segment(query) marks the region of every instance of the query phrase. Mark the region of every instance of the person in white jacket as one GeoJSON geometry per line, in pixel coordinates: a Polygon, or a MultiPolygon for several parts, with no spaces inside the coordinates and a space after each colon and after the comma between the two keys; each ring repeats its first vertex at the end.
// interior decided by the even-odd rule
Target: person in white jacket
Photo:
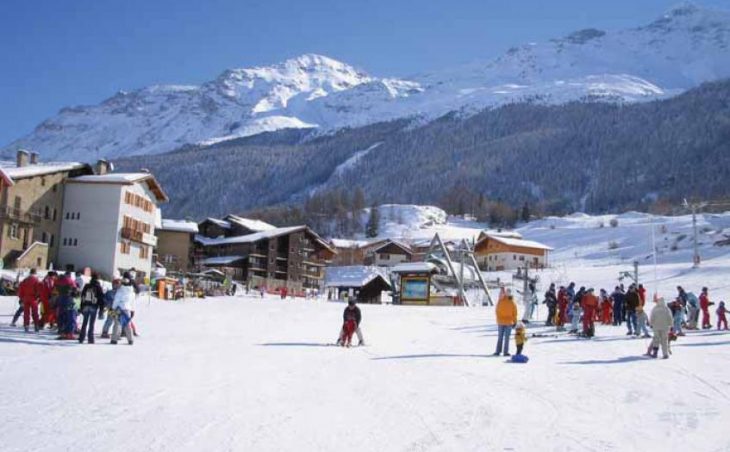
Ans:
{"type": "Polygon", "coordinates": [[[129,345],[133,345],[133,339],[131,325],[132,318],[135,307],[136,295],[132,283],[128,278],[124,278],[120,286],[115,293],[112,309],[116,314],[114,319],[111,344],[117,344],[120,336],[120,325],[122,331],[127,338],[129,345]]]}
{"type": "Polygon", "coordinates": [[[657,357],[659,347],[661,346],[662,350],[663,359],[669,358],[669,331],[673,324],[673,316],[668,306],[663,298],[655,298],[655,305],[650,314],[649,320],[654,333],[650,349],[647,354],[653,358],[657,357]]]}

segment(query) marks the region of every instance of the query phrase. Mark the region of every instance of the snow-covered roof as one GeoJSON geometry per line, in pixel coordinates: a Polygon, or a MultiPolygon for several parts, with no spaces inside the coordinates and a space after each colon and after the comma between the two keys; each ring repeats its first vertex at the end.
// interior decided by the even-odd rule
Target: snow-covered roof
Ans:
{"type": "Polygon", "coordinates": [[[398,264],[391,268],[391,272],[396,273],[424,272],[428,272],[430,273],[436,270],[438,268],[433,263],[427,262],[410,262],[408,263],[404,263],[398,264]]]}
{"type": "Polygon", "coordinates": [[[136,183],[147,182],[149,188],[160,202],[165,202],[169,200],[159,183],[151,173],[141,172],[137,173],[112,173],[101,175],[89,175],[72,178],[67,182],[76,183],[111,184],[131,185],[136,183]]]}
{"type": "Polygon", "coordinates": [[[365,246],[369,244],[369,242],[364,240],[360,240],[338,239],[330,239],[330,243],[337,248],[359,248],[365,246]]]}
{"type": "Polygon", "coordinates": [[[383,244],[378,246],[374,251],[377,252],[383,248],[384,248],[392,244],[400,248],[404,251],[409,254],[412,254],[412,251],[409,245],[399,241],[391,239],[387,239],[383,244]]]}
{"type": "Polygon", "coordinates": [[[266,231],[238,236],[219,238],[210,238],[200,235],[195,235],[195,241],[205,246],[213,246],[233,244],[253,243],[262,240],[269,239],[301,231],[307,231],[314,236],[314,239],[324,247],[334,252],[334,250],[331,245],[306,226],[297,226],[278,228],[266,231]]]}
{"type": "Polygon", "coordinates": [[[381,277],[384,282],[390,286],[387,276],[381,268],[372,266],[343,266],[339,267],[327,267],[325,270],[325,287],[348,287],[357,288],[365,286],[375,279],[381,277]]]}
{"type": "Polygon", "coordinates": [[[228,265],[234,263],[246,258],[244,257],[246,256],[234,255],[232,256],[226,256],[210,257],[205,259],[201,261],[202,265],[209,266],[215,266],[228,265]]]}
{"type": "Polygon", "coordinates": [[[235,223],[243,227],[255,232],[261,232],[276,229],[276,227],[268,223],[255,219],[250,219],[241,217],[231,214],[230,214],[225,217],[225,221],[231,223],[235,223]]]}
{"type": "Polygon", "coordinates": [[[0,166],[5,174],[12,179],[19,179],[28,177],[32,177],[60,172],[64,172],[87,167],[89,165],[78,162],[53,162],[28,164],[19,168],[15,162],[7,161],[0,161],[0,166]]]}
{"type": "Polygon", "coordinates": [[[184,232],[196,234],[198,233],[198,227],[197,223],[189,221],[183,220],[166,219],[162,219],[162,221],[160,229],[167,231],[184,232]]]}
{"type": "Polygon", "coordinates": [[[226,221],[210,217],[200,223],[209,222],[213,223],[222,228],[226,229],[230,229],[231,225],[228,221],[226,221]]]}
{"type": "Polygon", "coordinates": [[[529,240],[510,238],[498,236],[494,236],[488,235],[486,237],[494,240],[509,246],[521,247],[538,249],[549,250],[553,250],[553,248],[538,242],[529,240]]]}
{"type": "Polygon", "coordinates": [[[481,235],[485,235],[494,237],[498,237],[518,239],[522,239],[524,237],[519,232],[515,231],[491,230],[484,230],[481,235]]]}

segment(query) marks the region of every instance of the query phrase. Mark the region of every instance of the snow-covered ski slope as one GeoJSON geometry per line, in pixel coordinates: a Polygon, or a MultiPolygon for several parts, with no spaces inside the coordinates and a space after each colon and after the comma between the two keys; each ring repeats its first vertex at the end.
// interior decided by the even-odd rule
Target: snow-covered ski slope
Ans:
{"type": "Polygon", "coordinates": [[[529,339],[526,350],[531,359],[527,365],[509,364],[504,357],[491,357],[496,341],[492,308],[399,307],[387,305],[361,306],[367,347],[344,349],[330,345],[339,331],[342,303],[236,297],[179,302],[140,301],[136,320],[141,333],[135,344],[111,346],[106,339],[91,345],[54,341],[49,335],[28,335],[6,325],[16,300],[0,299],[0,435],[3,452],[104,450],[109,451],[439,451],[594,451],[728,450],[727,421],[730,417],[730,334],[695,332],[675,343],[671,360],[641,358],[647,340],[627,338],[620,327],[599,327],[595,340],[577,340],[566,336],[529,339]]]}

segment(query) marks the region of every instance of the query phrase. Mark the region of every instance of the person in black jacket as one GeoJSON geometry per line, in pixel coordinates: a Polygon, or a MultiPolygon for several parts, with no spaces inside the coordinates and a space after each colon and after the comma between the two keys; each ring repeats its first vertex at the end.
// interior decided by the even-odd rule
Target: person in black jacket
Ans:
{"type": "Polygon", "coordinates": [[[640,296],[635,285],[632,284],[625,296],[624,300],[626,317],[628,330],[627,335],[632,335],[639,336],[640,333],[638,328],[637,315],[637,309],[641,304],[640,296]]]}
{"type": "Polygon", "coordinates": [[[104,293],[98,278],[98,274],[93,274],[89,283],[84,286],[81,295],[81,310],[83,317],[83,321],[78,340],[82,344],[87,333],[88,326],[88,343],[94,344],[94,327],[98,309],[101,308],[104,302],[104,293]]]}
{"type": "Polygon", "coordinates": [[[345,331],[344,327],[345,323],[350,320],[354,320],[357,326],[355,332],[358,338],[358,345],[365,345],[362,333],[360,327],[362,317],[361,312],[354,299],[350,299],[348,302],[348,306],[344,309],[343,316],[343,326],[340,333],[337,343],[337,345],[343,345],[345,337],[345,331]]]}
{"type": "Polygon", "coordinates": [[[556,311],[557,304],[558,302],[554,283],[551,283],[550,287],[545,293],[545,298],[544,302],[548,308],[548,316],[545,326],[553,326],[554,322],[556,311]]]}

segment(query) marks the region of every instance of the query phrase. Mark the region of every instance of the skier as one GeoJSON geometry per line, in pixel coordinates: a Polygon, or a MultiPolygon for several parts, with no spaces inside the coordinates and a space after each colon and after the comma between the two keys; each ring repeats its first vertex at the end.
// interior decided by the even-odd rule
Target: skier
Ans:
{"type": "Polygon", "coordinates": [[[683,308],[681,300],[679,297],[677,299],[669,304],[670,311],[672,312],[673,320],[673,332],[678,336],[683,336],[685,335],[682,330],[684,306],[683,308]]]}
{"type": "Polygon", "coordinates": [[[555,289],[555,284],[551,282],[549,289],[545,293],[545,298],[544,302],[548,308],[548,315],[547,320],[545,324],[547,326],[552,326],[554,323],[556,315],[556,309],[558,302],[555,289]]]}
{"type": "Polygon", "coordinates": [[[119,279],[114,279],[112,282],[112,288],[104,294],[104,304],[101,311],[102,315],[104,310],[106,310],[107,314],[105,322],[103,326],[102,331],[101,338],[109,338],[109,331],[112,326],[114,321],[115,313],[113,309],[113,305],[115,294],[117,290],[121,284],[119,279]]]}
{"type": "Polygon", "coordinates": [[[498,338],[496,350],[493,356],[499,356],[501,352],[505,356],[510,356],[509,349],[509,345],[512,327],[517,323],[517,307],[512,295],[511,290],[502,288],[500,292],[500,296],[495,309],[496,317],[498,328],[498,338]]]}
{"type": "Polygon", "coordinates": [[[23,280],[18,287],[18,294],[19,298],[22,302],[23,308],[23,323],[25,332],[29,332],[30,320],[32,316],[34,328],[37,333],[40,329],[40,321],[38,311],[38,304],[40,299],[41,283],[36,275],[36,269],[32,268],[28,277],[23,280]]]}
{"type": "Polygon", "coordinates": [[[724,325],[724,330],[728,330],[728,326],[726,314],[730,312],[726,309],[724,301],[720,301],[718,307],[716,311],[718,317],[717,328],[719,330],[721,329],[721,325],[724,325]]]}
{"type": "Polygon", "coordinates": [[[711,306],[715,304],[709,300],[708,289],[707,287],[702,287],[702,292],[699,299],[700,308],[702,312],[702,329],[707,329],[711,328],[709,308],[711,306]]]}
{"type": "Polygon", "coordinates": [[[646,299],[646,290],[643,285],[644,284],[639,284],[637,290],[637,292],[639,296],[640,301],[640,305],[643,307],[645,305],[646,299]]]}
{"type": "Polygon", "coordinates": [[[88,344],[94,344],[94,328],[98,309],[103,309],[104,295],[101,285],[98,280],[98,274],[93,274],[89,283],[84,286],[81,295],[81,310],[83,317],[82,325],[78,339],[79,343],[83,343],[88,329],[88,344]]]}
{"type": "Polygon", "coordinates": [[[578,334],[578,324],[580,320],[581,316],[581,307],[580,303],[576,301],[576,302],[572,303],[573,309],[572,307],[571,328],[568,334],[578,334]]]}
{"type": "Polygon", "coordinates": [[[336,345],[349,346],[353,332],[348,330],[354,326],[354,332],[358,338],[358,345],[361,346],[365,345],[362,333],[360,327],[360,325],[362,318],[361,312],[354,298],[348,301],[348,306],[344,309],[343,316],[343,325],[336,345]],[[347,337],[349,331],[349,342],[347,337]],[[354,322],[354,324],[347,322],[354,322]]]}
{"type": "Polygon", "coordinates": [[[57,274],[53,271],[49,271],[42,281],[40,292],[41,304],[43,309],[43,313],[41,317],[41,330],[47,323],[51,328],[56,324],[55,305],[55,301],[53,298],[53,294],[57,278],[57,274]]]}
{"type": "Polygon", "coordinates": [[[70,272],[66,272],[55,286],[58,292],[57,305],[57,318],[59,329],[59,339],[75,339],[74,333],[76,328],[76,317],[75,306],[73,298],[76,295],[77,289],[75,282],[70,272]]]}
{"type": "Polygon", "coordinates": [[[524,323],[519,322],[516,327],[515,337],[516,349],[517,350],[516,355],[522,355],[523,347],[527,340],[526,333],[526,329],[524,323]]]}
{"type": "Polygon", "coordinates": [[[656,359],[660,345],[662,349],[663,360],[669,358],[669,331],[673,322],[672,315],[663,298],[655,298],[656,303],[651,312],[650,317],[650,322],[654,331],[654,336],[651,343],[650,349],[646,354],[656,359]]]}
{"type": "Polygon", "coordinates": [[[582,335],[589,338],[595,335],[594,315],[598,307],[598,300],[594,293],[594,288],[589,288],[582,297],[583,321],[583,330],[582,335]]]}
{"type": "Polygon", "coordinates": [[[126,277],[122,279],[121,285],[116,291],[112,307],[115,312],[113,323],[113,327],[111,340],[111,344],[117,344],[120,336],[120,326],[122,333],[126,336],[129,345],[133,345],[133,339],[131,325],[134,309],[135,299],[136,297],[132,283],[130,279],[126,277]]]}
{"type": "Polygon", "coordinates": [[[650,338],[652,337],[647,327],[648,319],[647,315],[644,309],[644,306],[639,306],[636,308],[637,328],[637,337],[642,333],[644,338],[650,338]]]}
{"type": "Polygon", "coordinates": [[[612,325],[612,305],[611,300],[607,293],[605,289],[600,289],[600,295],[599,300],[601,311],[601,321],[603,325],[612,325]]]}
{"type": "Polygon", "coordinates": [[[567,323],[567,315],[568,305],[569,301],[567,291],[565,287],[561,286],[558,292],[558,310],[556,322],[556,327],[557,331],[563,331],[565,323],[567,323]]]}
{"type": "Polygon", "coordinates": [[[524,309],[522,323],[528,324],[533,315],[534,306],[538,303],[537,299],[536,288],[534,282],[528,283],[528,288],[527,293],[523,294],[523,303],[524,309]]]}
{"type": "Polygon", "coordinates": [[[641,305],[641,301],[635,285],[633,284],[629,286],[628,291],[625,296],[624,301],[628,331],[627,335],[631,336],[632,335],[638,336],[639,335],[636,311],[636,308],[641,305]]]}
{"type": "Polygon", "coordinates": [[[692,330],[696,330],[699,318],[699,301],[696,295],[692,292],[687,292],[686,295],[687,299],[688,317],[686,328],[692,330]]]}

